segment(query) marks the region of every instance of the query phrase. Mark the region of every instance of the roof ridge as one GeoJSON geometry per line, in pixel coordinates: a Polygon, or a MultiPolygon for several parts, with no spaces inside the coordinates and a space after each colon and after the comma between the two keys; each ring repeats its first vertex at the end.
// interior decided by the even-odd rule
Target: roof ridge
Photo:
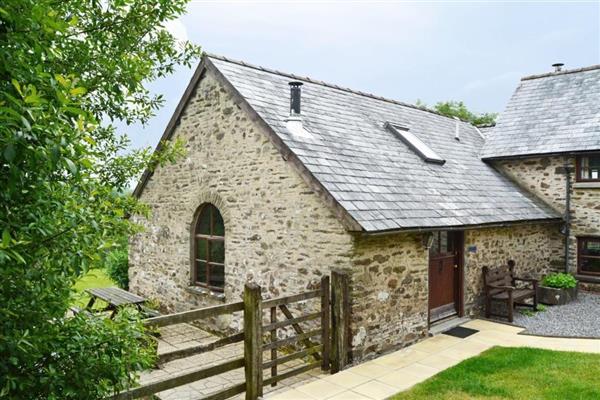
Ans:
{"type": "Polygon", "coordinates": [[[596,64],[590,66],[555,72],[550,72],[541,74],[537,74],[525,76],[521,78],[521,81],[530,80],[548,77],[563,75],[576,73],[588,71],[598,69],[600,69],[600,64],[596,64]]]}
{"type": "MultiPolygon", "coordinates": [[[[244,66],[250,68],[274,74],[288,77],[293,79],[300,80],[350,93],[378,100],[383,101],[418,110],[427,112],[453,120],[453,117],[450,117],[432,109],[425,107],[403,102],[398,100],[388,98],[338,85],[315,79],[305,76],[301,76],[294,74],[253,64],[208,52],[204,51],[202,55],[207,57],[244,66]]],[[[473,126],[475,126],[467,120],[459,119],[463,122],[473,126]]]]}

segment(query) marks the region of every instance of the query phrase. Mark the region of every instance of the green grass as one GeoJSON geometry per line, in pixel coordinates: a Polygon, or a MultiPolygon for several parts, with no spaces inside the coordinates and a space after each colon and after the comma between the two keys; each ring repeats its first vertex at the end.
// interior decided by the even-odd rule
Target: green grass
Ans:
{"type": "Polygon", "coordinates": [[[464,361],[457,365],[438,374],[406,391],[393,396],[392,400],[448,400],[479,399],[494,400],[498,399],[567,400],[600,399],[600,355],[583,353],[554,351],[528,348],[511,348],[495,347],[478,356],[464,361]]]}
{"type": "Polygon", "coordinates": [[[117,286],[106,274],[103,269],[94,269],[89,271],[82,277],[78,280],[74,286],[76,293],[73,305],[79,307],[85,307],[89,300],[89,296],[86,294],[85,289],[92,288],[104,287],[117,286]]]}

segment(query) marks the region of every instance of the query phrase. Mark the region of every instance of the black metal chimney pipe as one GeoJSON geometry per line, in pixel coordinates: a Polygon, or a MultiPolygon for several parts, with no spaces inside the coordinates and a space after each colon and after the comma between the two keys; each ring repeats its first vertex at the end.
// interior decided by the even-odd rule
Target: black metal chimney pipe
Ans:
{"type": "Polygon", "coordinates": [[[301,87],[304,83],[297,81],[289,82],[290,90],[290,116],[299,115],[301,114],[301,87]]]}
{"type": "Polygon", "coordinates": [[[561,72],[562,70],[563,65],[564,67],[564,63],[553,63],[555,64],[551,64],[553,65],[551,66],[555,68],[555,72],[561,72]]]}

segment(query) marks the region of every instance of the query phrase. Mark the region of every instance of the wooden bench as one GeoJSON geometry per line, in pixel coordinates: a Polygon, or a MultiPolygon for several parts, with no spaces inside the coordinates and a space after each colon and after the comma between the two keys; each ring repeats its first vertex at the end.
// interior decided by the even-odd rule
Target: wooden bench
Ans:
{"type": "Polygon", "coordinates": [[[534,311],[537,309],[537,292],[538,280],[529,278],[519,278],[514,275],[515,261],[509,260],[506,266],[493,269],[487,267],[483,267],[484,290],[486,298],[486,307],[485,314],[488,319],[491,315],[503,317],[507,317],[509,322],[513,322],[513,314],[514,306],[517,305],[532,307],[534,311]],[[502,302],[507,305],[508,315],[493,314],[491,310],[493,301],[502,302]],[[521,287],[517,286],[517,282],[525,282],[530,287],[521,287]],[[533,298],[532,304],[526,303],[523,300],[533,298]]]}

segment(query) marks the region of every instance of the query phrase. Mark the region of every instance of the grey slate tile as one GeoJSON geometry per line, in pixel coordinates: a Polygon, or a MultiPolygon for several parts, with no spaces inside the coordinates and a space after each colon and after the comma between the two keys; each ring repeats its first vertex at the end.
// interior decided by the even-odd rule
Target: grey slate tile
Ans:
{"type": "Polygon", "coordinates": [[[494,128],[486,130],[487,140],[481,152],[482,158],[494,158],[579,151],[600,150],[600,65],[573,72],[565,72],[538,77],[524,78],[515,92],[494,128]]]}
{"type": "Polygon", "coordinates": [[[217,57],[210,57],[212,62],[337,201],[367,231],[430,227],[434,228],[499,222],[554,218],[559,216],[541,201],[528,195],[483,161],[479,155],[484,145],[484,139],[473,125],[459,122],[461,141],[454,140],[456,120],[396,102],[371,97],[344,89],[334,88],[322,83],[245,65],[217,57]],[[300,80],[304,82],[302,89],[302,122],[314,136],[311,140],[295,140],[287,129],[284,121],[289,111],[289,85],[290,80],[300,80]],[[402,124],[447,161],[443,166],[426,163],[398,138],[383,126],[388,121],[402,124]]]}

